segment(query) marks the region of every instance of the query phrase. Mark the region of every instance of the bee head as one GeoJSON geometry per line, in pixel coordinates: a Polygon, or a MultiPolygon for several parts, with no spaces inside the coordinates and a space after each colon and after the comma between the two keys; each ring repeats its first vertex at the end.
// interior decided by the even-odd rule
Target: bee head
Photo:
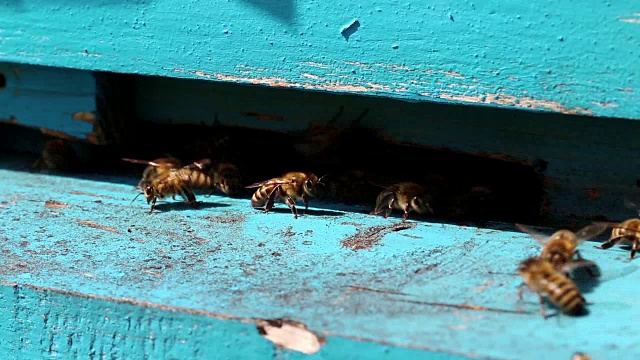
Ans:
{"type": "Polygon", "coordinates": [[[519,273],[523,273],[531,271],[532,269],[540,265],[540,260],[536,257],[532,257],[523,261],[519,264],[518,269],[517,269],[519,273]]]}
{"type": "Polygon", "coordinates": [[[318,184],[322,184],[319,180],[319,179],[316,175],[312,173],[308,173],[307,175],[307,179],[304,181],[303,186],[304,192],[311,196],[315,186],[318,184]]]}
{"type": "Polygon", "coordinates": [[[417,212],[422,214],[427,212],[433,214],[434,212],[429,203],[431,202],[431,198],[427,196],[422,196],[424,197],[415,197],[412,199],[410,204],[413,209],[417,212]]]}
{"type": "Polygon", "coordinates": [[[155,196],[155,188],[150,184],[146,184],[144,187],[143,193],[148,203],[152,202],[151,201],[155,196]]]}

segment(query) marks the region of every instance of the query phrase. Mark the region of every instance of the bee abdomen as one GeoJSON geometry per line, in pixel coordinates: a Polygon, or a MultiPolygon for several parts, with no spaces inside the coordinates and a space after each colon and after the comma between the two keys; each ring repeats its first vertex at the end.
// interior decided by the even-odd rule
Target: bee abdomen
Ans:
{"type": "Polygon", "coordinates": [[[252,197],[251,202],[252,207],[260,207],[265,205],[268,199],[269,194],[273,189],[273,187],[269,186],[265,186],[258,188],[252,197]]]}
{"type": "Polygon", "coordinates": [[[550,289],[549,294],[550,300],[558,307],[568,314],[578,314],[584,310],[585,301],[578,289],[570,280],[558,274],[555,274],[549,278],[550,289]]]}

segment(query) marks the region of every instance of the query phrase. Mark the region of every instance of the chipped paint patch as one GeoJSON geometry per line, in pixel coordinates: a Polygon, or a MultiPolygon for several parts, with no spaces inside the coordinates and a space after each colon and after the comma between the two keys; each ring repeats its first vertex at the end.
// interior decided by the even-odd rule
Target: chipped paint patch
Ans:
{"type": "Polygon", "coordinates": [[[592,102],[592,103],[603,108],[615,108],[619,106],[618,104],[610,102],[594,102],[596,101],[592,102]]]}
{"type": "Polygon", "coordinates": [[[274,77],[266,78],[241,77],[237,76],[220,74],[210,74],[200,71],[189,72],[196,76],[210,79],[213,78],[223,81],[246,83],[257,85],[263,85],[275,87],[290,88],[300,88],[310,90],[324,90],[340,92],[345,92],[366,93],[390,89],[390,88],[382,85],[374,84],[368,84],[369,87],[361,85],[346,85],[336,81],[324,84],[301,83],[291,82],[283,78],[278,78],[274,77]]]}
{"type": "Polygon", "coordinates": [[[259,333],[266,339],[274,343],[276,346],[310,355],[319,351],[327,342],[326,338],[316,334],[312,331],[304,324],[298,321],[282,319],[270,320],[265,320],[257,319],[256,324],[259,333]]]}
{"type": "Polygon", "coordinates": [[[433,94],[425,93],[421,93],[421,95],[454,101],[457,101],[469,103],[496,104],[506,106],[511,106],[520,108],[541,109],[550,110],[566,114],[583,115],[590,115],[591,113],[590,109],[580,108],[568,108],[557,102],[545,100],[538,100],[528,97],[519,97],[503,94],[488,93],[481,96],[442,94],[435,96],[433,94]]]}
{"type": "Polygon", "coordinates": [[[69,205],[63,202],[61,202],[54,200],[49,200],[45,201],[45,208],[50,209],[63,209],[68,207],[69,205]]]}
{"type": "Polygon", "coordinates": [[[76,120],[88,122],[92,124],[95,124],[97,120],[96,118],[96,114],[93,112],[86,112],[82,111],[80,112],[76,112],[72,114],[72,118],[76,120]]]}

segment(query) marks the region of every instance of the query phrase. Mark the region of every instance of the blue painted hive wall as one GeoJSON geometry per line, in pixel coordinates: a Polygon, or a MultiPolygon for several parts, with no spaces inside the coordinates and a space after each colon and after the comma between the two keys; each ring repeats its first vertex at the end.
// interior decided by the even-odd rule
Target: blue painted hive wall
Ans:
{"type": "Polygon", "coordinates": [[[0,6],[4,21],[0,26],[0,61],[4,61],[81,69],[152,75],[390,97],[415,101],[453,102],[636,119],[640,113],[638,63],[640,51],[637,45],[640,19],[638,5],[632,1],[606,2],[592,0],[580,5],[543,0],[505,4],[499,1],[472,2],[468,0],[419,2],[400,2],[396,0],[331,2],[316,0],[262,0],[204,1],[156,0],[128,1],[94,0],[90,4],[68,1],[33,0],[29,1],[3,1],[0,6]]]}
{"type": "Polygon", "coordinates": [[[433,3],[284,1],[125,1],[97,0],[90,3],[37,1],[0,3],[0,133],[1,144],[12,149],[0,163],[0,357],[137,357],[374,358],[568,358],[575,351],[586,351],[596,358],[640,357],[629,334],[638,312],[637,267],[623,247],[603,251],[584,244],[583,255],[602,266],[604,282],[584,295],[592,303],[588,317],[542,320],[533,295],[518,303],[514,270],[520,260],[540,252],[536,241],[505,224],[463,226],[424,220],[398,227],[397,220],[358,214],[353,207],[313,201],[310,213],[295,221],[287,209],[266,215],[248,208],[248,200],[214,196],[198,211],[181,204],[161,204],[159,213],[149,216],[143,200],[131,205],[137,178],[92,173],[59,176],[29,173],[33,156],[19,156],[12,151],[39,152],[44,141],[54,136],[86,145],[85,161],[101,151],[117,153],[146,140],[135,131],[140,121],[160,127],[177,123],[237,126],[281,133],[304,132],[312,125],[325,125],[341,109],[335,127],[344,128],[367,109],[363,122],[394,141],[527,162],[542,158],[550,163],[546,173],[553,214],[547,225],[573,228],[595,216],[618,219],[634,216],[636,210],[623,207],[624,199],[635,190],[638,168],[638,120],[638,7],[632,2],[606,3],[594,1],[578,6],[543,0],[518,4],[458,1],[433,3]],[[277,348],[257,330],[266,319],[295,318],[328,341],[316,354],[306,355],[277,348]],[[25,125],[41,135],[8,125],[25,125]]]}

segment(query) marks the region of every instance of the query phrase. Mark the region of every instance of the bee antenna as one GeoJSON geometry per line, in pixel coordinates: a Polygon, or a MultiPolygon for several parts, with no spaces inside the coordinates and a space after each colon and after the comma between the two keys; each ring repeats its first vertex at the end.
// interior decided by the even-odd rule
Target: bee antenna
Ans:
{"type": "Polygon", "coordinates": [[[131,202],[130,205],[133,204],[133,203],[139,196],[143,194],[142,192],[141,192],[137,194],[131,202]]]}

